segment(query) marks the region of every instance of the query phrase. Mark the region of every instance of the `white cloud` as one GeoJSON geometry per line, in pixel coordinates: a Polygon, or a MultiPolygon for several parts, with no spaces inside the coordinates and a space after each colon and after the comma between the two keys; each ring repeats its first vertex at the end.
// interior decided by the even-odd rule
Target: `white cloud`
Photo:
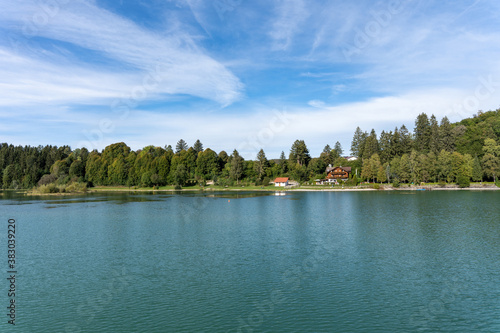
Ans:
{"type": "MultiPolygon", "coordinates": [[[[101,149],[112,143],[123,141],[136,150],[151,144],[161,146],[168,144],[174,145],[181,137],[191,145],[196,139],[200,139],[204,145],[218,151],[222,150],[231,151],[236,148],[247,159],[254,159],[259,149],[263,148],[269,158],[278,158],[281,151],[288,152],[292,143],[297,139],[304,139],[313,156],[318,156],[325,145],[340,141],[347,155],[355,128],[359,125],[363,130],[370,131],[373,127],[379,135],[382,130],[388,131],[405,124],[411,131],[416,117],[419,113],[435,114],[439,121],[444,115],[455,121],[471,116],[480,109],[487,110],[498,107],[496,103],[500,97],[500,83],[491,93],[479,83],[477,87],[482,87],[478,96],[476,87],[470,90],[445,89],[416,91],[408,94],[370,99],[366,101],[330,106],[320,101],[310,101],[311,106],[278,109],[261,105],[253,105],[251,113],[242,113],[232,105],[224,113],[200,111],[168,113],[137,110],[122,118],[117,115],[109,118],[113,128],[108,131],[100,129],[100,124],[109,116],[93,117],[73,111],[54,112],[35,124],[25,123],[19,126],[38,126],[44,124],[42,131],[46,132],[38,135],[38,140],[30,136],[31,131],[25,131],[22,144],[38,144],[42,138],[52,138],[54,129],[60,127],[66,138],[61,142],[50,140],[54,144],[69,144],[73,147],[84,146],[101,149]],[[477,105],[470,104],[477,98],[477,105]]],[[[0,115],[5,120],[22,118],[18,115],[7,114],[0,115]]]]}
{"type": "Polygon", "coordinates": [[[287,50],[291,44],[294,36],[299,30],[301,23],[305,21],[309,15],[304,0],[283,0],[277,2],[276,11],[278,15],[273,24],[273,28],[269,33],[275,43],[272,49],[279,50],[287,50]]]}
{"type": "MultiPolygon", "coordinates": [[[[73,44],[86,49],[98,52],[119,63],[125,64],[129,67],[136,67],[135,71],[122,69],[122,73],[116,74],[116,81],[133,73],[140,80],[134,84],[141,84],[144,76],[150,71],[154,71],[158,79],[153,91],[158,94],[162,93],[173,94],[186,94],[213,100],[223,105],[229,105],[241,97],[242,84],[232,73],[221,64],[205,54],[203,50],[199,49],[191,38],[181,31],[172,31],[162,34],[149,31],[124,18],[98,7],[92,2],[73,2],[50,9],[42,9],[33,1],[22,0],[4,5],[0,14],[0,22],[4,25],[16,25],[22,28],[18,32],[32,38],[31,34],[73,44]]],[[[69,97],[78,93],[83,98],[102,97],[97,88],[92,91],[81,90],[77,83],[67,87],[68,79],[60,90],[69,97]]],[[[17,90],[20,95],[29,95],[32,85],[11,85],[10,90],[17,90]]],[[[87,72],[83,80],[94,81],[102,71],[94,68],[93,73],[87,72]]],[[[55,67],[59,64],[46,60],[47,63],[39,62],[42,68],[55,67]]],[[[71,73],[71,69],[60,66],[59,70],[71,73]]],[[[48,86],[61,84],[57,82],[45,82],[48,86]]],[[[31,77],[39,77],[36,67],[31,77]]],[[[7,67],[6,61],[2,59],[1,67],[7,67]]],[[[129,84],[125,90],[134,88],[129,84]]],[[[4,78],[5,82],[12,77],[4,78]]],[[[76,71],[81,69],[76,65],[76,71]]],[[[49,86],[49,91],[55,90],[49,86]]]]}
{"type": "Polygon", "coordinates": [[[326,106],[325,102],[324,102],[320,100],[312,100],[308,102],[308,105],[315,108],[322,108],[326,106]]]}

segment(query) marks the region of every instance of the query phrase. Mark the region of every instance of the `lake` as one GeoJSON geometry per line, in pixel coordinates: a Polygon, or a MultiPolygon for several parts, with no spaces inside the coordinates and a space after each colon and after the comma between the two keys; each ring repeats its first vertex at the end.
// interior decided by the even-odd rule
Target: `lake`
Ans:
{"type": "Polygon", "coordinates": [[[253,193],[177,194],[91,194],[81,196],[25,197],[6,192],[0,198],[1,234],[0,238],[1,262],[0,306],[2,310],[1,332],[397,332],[500,332],[500,191],[395,191],[390,192],[295,192],[282,196],[253,193]],[[16,219],[16,327],[7,323],[8,301],[7,232],[8,219],[16,219]]]}

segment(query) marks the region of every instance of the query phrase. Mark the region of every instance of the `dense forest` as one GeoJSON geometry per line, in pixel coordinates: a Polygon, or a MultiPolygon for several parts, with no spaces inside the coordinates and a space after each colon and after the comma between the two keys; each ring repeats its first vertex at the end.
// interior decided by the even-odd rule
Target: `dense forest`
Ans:
{"type": "Polygon", "coordinates": [[[175,150],[169,145],[164,147],[147,146],[135,152],[122,142],[109,145],[101,153],[96,150],[90,152],[85,148],[72,149],[68,146],[45,146],[31,147],[15,146],[3,143],[0,148],[0,171],[3,189],[27,189],[42,185],[54,189],[58,186],[91,186],[114,185],[147,187],[170,185],[181,186],[206,183],[209,179],[218,185],[250,184],[266,185],[276,176],[288,176],[299,182],[306,182],[325,177],[325,169],[330,164],[334,165],[351,166],[353,171],[350,183],[356,184],[361,181],[403,183],[437,182],[460,183],[488,180],[496,181],[500,173],[500,110],[479,113],[452,125],[446,117],[439,122],[434,115],[420,114],[416,119],[413,133],[409,132],[405,125],[390,131],[382,131],[379,137],[373,129],[369,133],[356,128],[350,150],[357,160],[349,161],[343,156],[344,152],[338,141],[332,148],[327,144],[319,157],[312,158],[304,140],[295,140],[287,157],[283,151],[279,159],[268,159],[261,149],[254,160],[244,160],[236,149],[229,154],[224,151],[218,153],[204,146],[198,139],[191,148],[183,139],[176,143],[175,150]]]}

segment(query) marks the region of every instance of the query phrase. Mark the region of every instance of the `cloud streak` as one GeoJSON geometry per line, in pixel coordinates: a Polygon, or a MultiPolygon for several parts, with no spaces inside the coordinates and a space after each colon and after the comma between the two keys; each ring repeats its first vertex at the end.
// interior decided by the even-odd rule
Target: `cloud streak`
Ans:
{"type": "MultiPolygon", "coordinates": [[[[213,100],[225,106],[241,98],[242,85],[238,78],[220,63],[209,56],[184,32],[176,30],[161,34],[147,30],[131,21],[98,7],[92,2],[72,2],[53,9],[53,16],[48,15],[46,23],[33,30],[34,36],[26,35],[30,30],[23,20],[30,16],[36,24],[35,17],[44,11],[32,1],[21,0],[5,5],[0,15],[0,22],[4,25],[24,27],[18,33],[30,38],[41,37],[75,46],[95,52],[103,57],[122,65],[120,73],[108,73],[108,76],[115,76],[117,81],[122,81],[123,76],[135,76],[137,84],[148,71],[155,71],[158,78],[158,83],[152,94],[185,94],[213,100]]],[[[102,69],[97,69],[84,71],[80,67],[90,67],[88,63],[75,64],[76,73],[86,75],[81,79],[96,82],[100,81],[102,69]]],[[[99,86],[92,90],[82,89],[77,83],[67,96],[80,92],[83,99],[87,96],[99,99],[103,97],[99,86]]],[[[17,83],[2,82],[6,85],[10,85],[9,90],[20,90],[20,94],[27,94],[33,87],[29,85],[21,86],[17,83]]],[[[42,70],[41,75],[45,74],[44,69],[58,67],[55,63],[39,60],[42,70]]],[[[123,88],[131,88],[131,80],[125,80],[126,84],[116,85],[123,93],[123,88]]],[[[68,79],[62,87],[62,93],[67,89],[68,79]]],[[[46,82],[47,85],[62,85],[57,82],[46,82]]],[[[60,67],[60,72],[67,72],[68,68],[60,67]]],[[[4,77],[4,81],[10,81],[13,77],[4,77]]],[[[31,76],[38,77],[36,70],[31,76]]],[[[5,60],[1,67],[7,67],[5,60]]]]}

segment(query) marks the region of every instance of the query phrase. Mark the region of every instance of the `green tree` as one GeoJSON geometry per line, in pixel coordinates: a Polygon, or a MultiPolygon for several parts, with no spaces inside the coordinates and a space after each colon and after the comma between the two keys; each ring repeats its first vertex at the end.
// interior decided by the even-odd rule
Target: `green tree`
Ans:
{"type": "Polygon", "coordinates": [[[423,154],[419,154],[417,158],[417,172],[418,170],[417,179],[421,182],[428,182],[431,178],[431,164],[429,161],[429,155],[423,154]]]}
{"type": "Polygon", "coordinates": [[[95,185],[104,185],[105,181],[105,177],[107,174],[107,168],[106,173],[102,172],[103,168],[102,167],[103,163],[102,163],[100,154],[95,151],[91,152],[87,161],[86,168],[86,177],[88,181],[95,185]]]}
{"type": "Polygon", "coordinates": [[[391,140],[393,135],[392,132],[393,131],[389,132],[382,131],[380,137],[379,143],[380,153],[380,158],[382,163],[388,162],[393,158],[392,153],[391,140]]]}
{"type": "Polygon", "coordinates": [[[351,143],[351,153],[355,156],[361,159],[364,151],[364,147],[365,141],[368,136],[368,133],[361,130],[360,127],[357,127],[354,134],[353,139],[351,143]]]}
{"type": "Polygon", "coordinates": [[[402,141],[401,135],[400,135],[398,127],[396,127],[394,131],[390,140],[390,144],[391,154],[392,158],[399,156],[399,157],[403,154],[402,141]]]}
{"type": "MultiPolygon", "coordinates": [[[[374,169],[373,171],[372,166],[371,159],[370,159],[367,158],[363,160],[363,165],[361,174],[361,178],[368,180],[369,182],[371,178],[372,178],[374,174],[374,169]]],[[[377,172],[376,170],[375,173],[377,172]]]]}
{"type": "Polygon", "coordinates": [[[182,139],[181,139],[177,142],[176,147],[176,149],[175,153],[177,154],[181,152],[183,150],[187,150],[188,148],[188,144],[182,139]]]}
{"type": "Polygon", "coordinates": [[[128,177],[128,171],[126,166],[125,159],[122,155],[114,160],[112,164],[108,166],[108,176],[107,184],[112,185],[125,185],[127,181],[128,177]]]}
{"type": "Polygon", "coordinates": [[[305,140],[296,140],[292,146],[290,152],[289,159],[292,164],[296,163],[302,166],[308,167],[307,166],[308,164],[311,159],[308,149],[304,141],[305,140]]]}
{"type": "Polygon", "coordinates": [[[309,174],[306,166],[296,163],[296,164],[292,166],[291,171],[290,169],[291,177],[295,180],[301,182],[307,181],[309,178],[309,174]]]}
{"type": "Polygon", "coordinates": [[[173,155],[173,149],[171,145],[165,145],[165,151],[168,153],[172,153],[173,155]]]}
{"type": "Polygon", "coordinates": [[[335,157],[330,146],[327,144],[320,155],[320,157],[326,165],[333,165],[335,157]]]}
{"type": "Polygon", "coordinates": [[[440,180],[444,180],[448,182],[451,182],[451,153],[443,149],[439,154],[437,158],[438,174],[438,179],[440,180]]]}
{"type": "Polygon", "coordinates": [[[255,163],[254,162],[254,167],[257,174],[258,179],[261,180],[266,176],[266,172],[268,167],[269,167],[269,163],[263,150],[261,148],[257,155],[257,159],[255,163]]]}
{"type": "Polygon", "coordinates": [[[420,173],[421,171],[419,161],[419,156],[418,152],[414,149],[410,152],[409,158],[410,174],[410,178],[411,182],[415,184],[420,183],[421,179],[420,178],[420,173]]]}
{"type": "Polygon", "coordinates": [[[494,178],[492,179],[496,182],[497,177],[499,173],[500,166],[497,157],[491,154],[488,153],[483,156],[482,160],[484,173],[487,177],[494,178]]]}
{"type": "Polygon", "coordinates": [[[342,147],[339,141],[337,141],[334,146],[334,149],[333,149],[336,153],[337,156],[342,156],[343,152],[343,151],[342,147]]]}
{"type": "Polygon", "coordinates": [[[68,174],[69,172],[69,167],[66,161],[67,160],[59,160],[55,162],[54,163],[51,168],[51,173],[55,175],[56,177],[60,177],[68,174]]]}
{"type": "Polygon", "coordinates": [[[203,144],[199,141],[201,140],[196,140],[196,141],[193,146],[194,151],[198,154],[199,153],[203,151],[203,144]]]}
{"type": "Polygon", "coordinates": [[[147,171],[143,173],[142,172],[141,179],[141,186],[146,187],[152,187],[153,185],[153,183],[151,179],[152,177],[152,173],[151,171],[147,171]]]}
{"type": "Polygon", "coordinates": [[[80,177],[84,177],[85,173],[85,166],[81,159],[79,158],[78,158],[71,163],[69,170],[69,176],[71,177],[75,177],[79,178],[80,177]]]}
{"type": "Polygon", "coordinates": [[[367,159],[371,158],[372,155],[380,153],[379,152],[379,146],[377,137],[376,133],[374,129],[372,129],[370,134],[366,139],[364,144],[363,153],[362,155],[363,159],[367,159]]]}
{"type": "Polygon", "coordinates": [[[132,151],[125,159],[128,171],[128,178],[126,184],[128,186],[134,186],[139,185],[140,177],[140,175],[136,170],[134,166],[136,161],[137,156],[136,152],[132,151]]]}
{"type": "Polygon", "coordinates": [[[442,118],[439,131],[440,135],[441,148],[448,152],[452,152],[454,150],[455,144],[455,139],[453,135],[452,127],[447,117],[443,117],[445,118],[442,118]]]}
{"type": "Polygon", "coordinates": [[[425,167],[428,172],[429,176],[429,180],[436,181],[437,181],[438,177],[438,170],[437,163],[438,165],[437,156],[434,152],[431,151],[427,156],[427,163],[425,167]]]}
{"type": "Polygon", "coordinates": [[[157,170],[160,184],[164,185],[168,184],[168,176],[170,172],[170,164],[172,157],[173,152],[171,151],[166,151],[162,156],[158,158],[157,166],[157,170]]]}
{"type": "Polygon", "coordinates": [[[494,139],[485,139],[485,144],[483,150],[485,154],[482,159],[484,174],[489,177],[493,178],[495,182],[500,172],[500,145],[498,145],[494,139]]]}
{"type": "Polygon", "coordinates": [[[288,170],[288,166],[285,153],[282,150],[278,164],[279,168],[279,171],[281,175],[282,175],[286,174],[288,170]]]}
{"type": "Polygon", "coordinates": [[[431,139],[431,128],[427,114],[422,113],[417,116],[415,123],[414,134],[414,148],[419,152],[425,152],[425,153],[429,151],[429,146],[431,139]]]}
{"type": "Polygon", "coordinates": [[[314,177],[324,174],[327,166],[322,158],[312,158],[310,162],[308,168],[310,176],[311,175],[314,177]]]}
{"type": "Polygon", "coordinates": [[[391,182],[392,174],[392,170],[389,162],[385,162],[383,166],[383,169],[385,173],[385,182],[386,180],[389,184],[391,182]]]}
{"type": "Polygon", "coordinates": [[[406,182],[410,181],[411,177],[411,166],[410,159],[409,155],[405,153],[401,156],[400,163],[399,167],[400,167],[399,173],[400,179],[401,181],[406,182]]]}
{"type": "Polygon", "coordinates": [[[440,130],[438,122],[435,116],[433,114],[430,119],[430,135],[429,146],[429,150],[437,154],[441,151],[441,145],[440,130]]]}
{"type": "Polygon", "coordinates": [[[473,160],[472,171],[472,180],[476,182],[483,181],[483,170],[481,166],[479,158],[478,159],[477,154],[473,160]]]}
{"type": "MultiPolygon", "coordinates": [[[[375,154],[373,154],[369,161],[370,165],[371,173],[371,178],[373,178],[373,182],[375,182],[375,177],[380,182],[382,182],[379,177],[380,172],[385,173],[382,167],[379,156],[376,152],[375,154]]],[[[381,176],[381,178],[385,178],[385,174],[384,176],[381,176]]]]}
{"type": "Polygon", "coordinates": [[[463,155],[457,152],[453,152],[450,156],[450,166],[449,170],[448,177],[447,177],[450,182],[455,182],[458,178],[459,176],[463,175],[464,163],[464,159],[463,155]]]}
{"type": "Polygon", "coordinates": [[[242,177],[244,168],[244,160],[239,154],[237,150],[235,149],[232,154],[230,160],[230,177],[234,180],[236,180],[238,184],[239,183],[239,179],[242,177]]]}
{"type": "Polygon", "coordinates": [[[173,175],[174,184],[180,186],[184,186],[189,176],[186,168],[184,164],[181,163],[177,165],[175,171],[173,175]]]}
{"type": "Polygon", "coordinates": [[[401,158],[400,156],[396,156],[391,160],[390,164],[391,174],[393,179],[401,180],[401,167],[400,169],[401,162],[401,158]]]}
{"type": "Polygon", "coordinates": [[[197,166],[196,167],[196,175],[204,180],[213,179],[218,173],[219,168],[218,157],[214,151],[209,148],[199,153],[199,157],[196,161],[197,166]]]}
{"type": "Polygon", "coordinates": [[[229,156],[228,155],[225,151],[220,151],[218,155],[219,166],[219,170],[224,170],[225,167],[229,160],[229,156]]]}
{"type": "Polygon", "coordinates": [[[3,183],[3,188],[6,189],[10,188],[15,178],[14,171],[15,173],[13,164],[9,165],[3,170],[3,175],[2,179],[3,183]]]}
{"type": "Polygon", "coordinates": [[[400,141],[401,154],[410,153],[413,147],[413,140],[412,136],[409,132],[405,125],[404,124],[400,127],[399,131],[400,141]]]}
{"type": "Polygon", "coordinates": [[[382,183],[386,182],[388,178],[387,177],[385,169],[383,166],[380,166],[377,173],[377,178],[378,182],[382,183]]]}

